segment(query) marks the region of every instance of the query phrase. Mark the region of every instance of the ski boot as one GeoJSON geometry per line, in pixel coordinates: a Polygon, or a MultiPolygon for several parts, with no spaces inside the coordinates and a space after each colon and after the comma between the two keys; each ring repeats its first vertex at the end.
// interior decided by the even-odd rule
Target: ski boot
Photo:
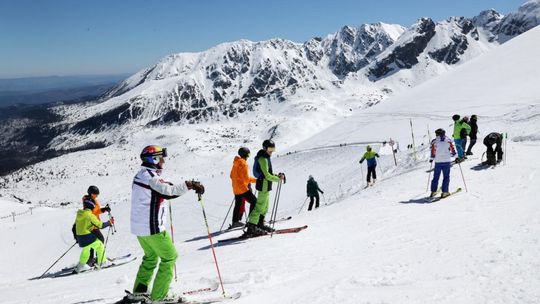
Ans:
{"type": "Polygon", "coordinates": [[[258,224],[258,228],[268,233],[274,232],[276,230],[271,227],[267,225],[264,224],[264,216],[260,216],[258,224]]]}
{"type": "Polygon", "coordinates": [[[247,229],[244,235],[247,237],[254,237],[263,235],[267,234],[264,230],[260,229],[257,225],[251,223],[247,223],[247,226],[246,224],[247,229]]]}
{"type": "Polygon", "coordinates": [[[451,195],[449,192],[444,192],[441,194],[441,198],[445,198],[451,195]]]}
{"type": "Polygon", "coordinates": [[[436,196],[438,192],[436,190],[435,192],[431,192],[430,196],[428,197],[432,198],[436,196]]]}
{"type": "Polygon", "coordinates": [[[228,229],[232,229],[241,227],[245,226],[245,224],[239,221],[238,222],[234,222],[230,225],[228,229]]]}

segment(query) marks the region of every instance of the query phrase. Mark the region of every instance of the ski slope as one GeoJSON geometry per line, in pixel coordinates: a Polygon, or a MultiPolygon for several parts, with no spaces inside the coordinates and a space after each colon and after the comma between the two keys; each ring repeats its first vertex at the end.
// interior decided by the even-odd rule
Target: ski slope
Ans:
{"type": "MultiPolygon", "coordinates": [[[[215,247],[227,294],[240,291],[244,295],[236,303],[540,303],[540,210],[536,196],[540,189],[540,144],[537,132],[540,126],[540,76],[540,28],[535,28],[480,57],[422,85],[343,120],[295,146],[279,147],[273,162],[274,168],[287,174],[287,184],[283,185],[278,216],[292,215],[294,219],[275,225],[281,227],[308,225],[308,229],[297,234],[279,235],[215,247]],[[421,198],[427,195],[428,170],[426,144],[429,130],[444,127],[450,133],[451,116],[456,113],[479,116],[479,140],[469,160],[452,168],[450,188],[464,187],[461,193],[433,204],[423,204],[421,198]],[[397,154],[398,166],[394,167],[391,155],[381,156],[376,186],[365,189],[358,161],[365,150],[363,146],[339,145],[343,143],[381,141],[391,138],[399,140],[402,150],[397,154]],[[480,140],[491,131],[508,132],[507,162],[494,169],[472,170],[479,162],[484,148],[480,140]],[[321,208],[312,212],[298,212],[305,199],[305,183],[311,173],[325,192],[321,208]],[[416,152],[403,150],[410,141],[410,118],[416,138],[416,152]],[[460,168],[466,181],[466,192],[460,168]],[[331,148],[313,149],[338,144],[331,148]]],[[[22,181],[16,191],[19,196],[28,185],[27,197],[40,198],[48,207],[37,207],[29,214],[1,220],[0,291],[1,303],[108,303],[122,297],[124,289],[131,289],[142,253],[136,240],[129,232],[129,199],[131,178],[138,165],[136,147],[111,146],[105,149],[73,153],[39,164],[41,170],[64,170],[66,177],[51,176],[34,182],[22,181]],[[110,236],[107,251],[111,257],[131,252],[140,258],[137,262],[97,272],[57,279],[27,280],[39,275],[73,244],[71,229],[79,199],[90,183],[100,186],[102,203],[111,202],[118,232],[110,236]],[[52,202],[74,202],[64,207],[52,202]],[[99,171],[112,173],[99,176],[99,171]]],[[[166,162],[167,177],[176,182],[195,176],[205,184],[207,191],[204,202],[212,232],[219,229],[232,199],[228,176],[234,153],[230,148],[195,154],[184,149],[172,135],[181,128],[156,129],[133,140],[136,145],[162,140],[175,154],[166,162]],[[169,135],[160,139],[160,131],[169,135]]],[[[192,192],[172,202],[176,248],[180,254],[177,262],[178,280],[171,285],[175,292],[203,287],[216,282],[217,278],[200,205],[192,192]]],[[[4,189],[0,204],[0,217],[29,208],[8,198],[10,189],[4,189]]],[[[76,263],[80,249],[74,248],[52,270],[76,263]]],[[[220,239],[240,233],[232,232],[215,238],[220,239]]]]}

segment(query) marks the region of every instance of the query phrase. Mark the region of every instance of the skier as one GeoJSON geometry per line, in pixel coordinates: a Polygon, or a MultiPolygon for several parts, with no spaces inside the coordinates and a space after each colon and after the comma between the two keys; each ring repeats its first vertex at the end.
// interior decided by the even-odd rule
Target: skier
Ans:
{"type": "Polygon", "coordinates": [[[477,140],[478,127],[477,122],[477,116],[475,115],[471,115],[471,117],[469,123],[471,130],[469,134],[470,140],[470,142],[466,152],[466,155],[473,155],[472,150],[472,148],[475,144],[477,140]]]}
{"type": "Polygon", "coordinates": [[[232,223],[230,228],[234,228],[243,226],[245,225],[241,221],[244,210],[243,209],[245,201],[248,201],[250,205],[250,214],[256,205],[257,199],[252,192],[250,183],[254,183],[258,180],[253,177],[249,176],[249,171],[247,161],[250,155],[250,150],[245,147],[241,147],[238,151],[238,156],[235,156],[230,174],[230,177],[232,182],[233,192],[235,196],[235,207],[234,207],[232,223]]]}
{"type": "Polygon", "coordinates": [[[170,236],[166,231],[167,211],[164,200],[176,198],[184,194],[188,189],[193,190],[198,194],[204,194],[204,187],[200,182],[188,181],[178,184],[174,184],[163,179],[161,174],[167,153],[167,149],[156,145],[151,145],[144,148],[140,155],[142,162],[141,168],[133,179],[131,203],[131,232],[136,235],[139,243],[144,251],[144,255],[135,280],[133,291],[134,300],[145,299],[148,295],[148,287],[152,279],[154,271],[159,262],[159,267],[153,283],[153,287],[149,295],[150,299],[154,301],[166,299],[170,284],[172,280],[174,267],[177,256],[177,252],[170,236]]]}
{"type": "Polygon", "coordinates": [[[98,267],[103,266],[108,266],[110,262],[107,261],[105,253],[104,243],[98,239],[96,235],[93,231],[95,228],[102,229],[114,224],[114,218],[111,217],[108,222],[102,222],[91,212],[95,207],[95,203],[90,199],[83,200],[83,209],[78,210],[75,223],[75,227],[78,245],[82,248],[79,261],[74,271],[78,273],[89,270],[93,268],[87,264],[90,254],[90,250],[94,250],[97,256],[97,263],[98,267]]]}
{"type": "MultiPolygon", "coordinates": [[[[457,150],[458,158],[454,161],[459,162],[464,161],[465,157],[463,146],[463,138],[467,139],[466,138],[466,135],[469,134],[471,129],[467,122],[463,120],[460,120],[460,115],[456,114],[451,117],[453,118],[454,124],[454,130],[453,134],[455,145],[457,150]],[[462,129],[465,129],[465,133],[462,133],[462,129]],[[465,137],[462,137],[463,134],[465,134],[465,137]]],[[[468,121],[467,117],[463,118],[468,121]]]]}
{"type": "Polygon", "coordinates": [[[314,179],[312,175],[310,175],[307,182],[307,195],[310,199],[310,203],[307,211],[311,211],[313,206],[314,200],[315,198],[315,208],[319,208],[319,204],[320,200],[319,193],[324,194],[324,192],[319,188],[318,184],[314,179]]]}
{"type": "Polygon", "coordinates": [[[272,228],[264,224],[264,219],[268,210],[269,200],[269,194],[272,189],[272,182],[278,182],[285,179],[285,175],[281,173],[274,175],[271,160],[270,161],[271,156],[275,150],[275,144],[272,140],[268,139],[263,141],[263,149],[259,150],[255,158],[253,169],[254,176],[257,178],[256,185],[256,189],[258,192],[257,201],[253,210],[250,214],[247,226],[246,236],[251,236],[262,235],[273,231],[272,228]]]}
{"type": "Polygon", "coordinates": [[[367,181],[368,185],[372,185],[371,182],[371,177],[373,177],[373,183],[375,183],[377,177],[376,176],[376,170],[377,162],[375,158],[376,156],[378,159],[379,155],[376,152],[372,151],[372,147],[368,145],[366,148],[367,151],[364,154],[359,163],[362,164],[364,160],[367,160],[367,181]]]}
{"type": "MultiPolygon", "coordinates": [[[[82,197],[82,201],[91,200],[95,205],[92,212],[99,221],[100,219],[100,215],[105,212],[109,212],[112,210],[108,204],[102,209],[97,199],[100,193],[97,186],[91,185],[87,190],[87,194],[82,197]]],[[[103,244],[105,241],[104,237],[100,230],[96,228],[91,231],[103,244]]],[[[90,256],[88,262],[87,262],[89,266],[93,266],[95,264],[96,260],[94,256],[94,251],[92,248],[90,251],[90,256]]]]}
{"type": "Polygon", "coordinates": [[[434,174],[431,183],[431,193],[430,197],[433,197],[437,194],[438,182],[441,172],[443,173],[442,191],[441,198],[444,198],[450,195],[449,190],[450,172],[452,157],[455,157],[456,153],[451,139],[445,136],[445,130],[439,128],[435,132],[436,137],[431,142],[431,150],[430,163],[435,162],[434,174]]]}
{"type": "Polygon", "coordinates": [[[501,162],[503,154],[502,146],[503,134],[495,132],[492,132],[485,137],[483,141],[484,144],[487,148],[486,153],[487,161],[484,162],[484,164],[491,165],[495,165],[501,162]],[[496,145],[494,150],[493,147],[494,143],[496,145]]]}

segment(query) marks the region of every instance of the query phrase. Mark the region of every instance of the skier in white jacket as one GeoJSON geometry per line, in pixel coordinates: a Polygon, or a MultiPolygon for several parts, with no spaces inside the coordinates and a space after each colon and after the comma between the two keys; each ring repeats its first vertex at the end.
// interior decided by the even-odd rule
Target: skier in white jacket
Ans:
{"type": "Polygon", "coordinates": [[[163,179],[160,175],[167,155],[166,149],[155,145],[151,145],[144,148],[140,155],[142,162],[141,168],[134,178],[132,187],[131,210],[131,231],[137,238],[144,252],[144,256],[135,281],[133,291],[134,295],[140,297],[149,295],[152,300],[162,300],[167,298],[168,290],[173,277],[173,271],[177,255],[176,250],[166,229],[168,214],[165,200],[176,198],[182,195],[188,190],[194,190],[199,194],[204,194],[204,186],[198,182],[188,181],[176,185],[163,179]],[[148,288],[158,262],[159,266],[150,295],[148,288]]]}
{"type": "Polygon", "coordinates": [[[450,170],[451,166],[452,158],[456,156],[456,151],[452,139],[445,136],[445,130],[439,128],[435,131],[436,137],[431,143],[431,153],[430,162],[435,161],[435,165],[433,177],[431,184],[431,193],[430,197],[434,197],[437,193],[438,182],[441,172],[443,173],[442,192],[441,197],[443,198],[449,195],[450,170]]]}

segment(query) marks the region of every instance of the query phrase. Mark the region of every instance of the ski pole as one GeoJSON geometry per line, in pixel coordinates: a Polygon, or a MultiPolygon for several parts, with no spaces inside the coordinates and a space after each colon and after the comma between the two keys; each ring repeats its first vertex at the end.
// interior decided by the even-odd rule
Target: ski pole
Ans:
{"type": "Polygon", "coordinates": [[[433,164],[434,163],[430,162],[430,168],[429,170],[428,179],[426,191],[429,191],[429,186],[430,182],[431,174],[433,164]]]}
{"type": "Polygon", "coordinates": [[[507,133],[505,133],[505,137],[504,146],[505,147],[504,154],[504,165],[506,165],[506,161],[507,149],[507,133]]]}
{"type": "Polygon", "coordinates": [[[276,221],[278,207],[280,194],[281,192],[281,188],[282,184],[281,179],[278,185],[278,188],[276,192],[276,197],[274,205],[275,205],[275,212],[273,216],[273,220],[272,227],[271,237],[273,237],[273,235],[275,224],[275,219],[276,221]]]}
{"type": "Polygon", "coordinates": [[[43,278],[44,275],[63,257],[78,243],[76,241],[70,248],[66,250],[66,252],[61,255],[45,272],[39,277],[39,279],[43,278]]]}
{"type": "Polygon", "coordinates": [[[468,191],[465,181],[464,175],[462,170],[461,163],[458,163],[461,173],[463,181],[466,191],[467,193],[468,191]]]}
{"type": "MultiPolygon", "coordinates": [[[[170,202],[169,203],[169,215],[170,221],[171,239],[174,247],[174,232],[173,223],[172,212],[172,208],[170,202]]],[[[177,282],[177,270],[176,263],[175,261],[174,270],[174,274],[175,282],[177,282]]]]}
{"type": "Polygon", "coordinates": [[[220,228],[220,231],[222,231],[227,218],[230,211],[235,201],[235,199],[234,197],[229,208],[224,219],[222,224],[220,228]]]}
{"type": "Polygon", "coordinates": [[[226,296],[223,283],[221,276],[215,251],[210,231],[209,225],[208,223],[206,214],[203,201],[202,196],[201,194],[198,194],[198,200],[201,206],[205,223],[206,225],[208,236],[212,251],[214,260],[216,266],[217,272],[219,278],[222,291],[222,295],[225,297],[226,296]]]}
{"type": "Polygon", "coordinates": [[[306,202],[307,202],[308,198],[306,198],[301,206],[301,208],[299,210],[298,214],[300,214],[304,207],[306,202]]]}
{"type": "MultiPolygon", "coordinates": [[[[101,261],[99,264],[100,269],[103,263],[103,259],[104,259],[107,246],[109,235],[111,234],[112,228],[111,230],[112,225],[112,223],[109,227],[106,239],[105,240],[103,252],[101,256],[100,262],[101,261]]],[[[109,212],[109,216],[111,219],[111,216],[109,212]]],[[[113,233],[114,235],[114,232],[113,233]]]]}
{"type": "Polygon", "coordinates": [[[364,173],[362,164],[359,165],[361,165],[361,169],[362,181],[362,186],[364,186],[364,173]]]}

